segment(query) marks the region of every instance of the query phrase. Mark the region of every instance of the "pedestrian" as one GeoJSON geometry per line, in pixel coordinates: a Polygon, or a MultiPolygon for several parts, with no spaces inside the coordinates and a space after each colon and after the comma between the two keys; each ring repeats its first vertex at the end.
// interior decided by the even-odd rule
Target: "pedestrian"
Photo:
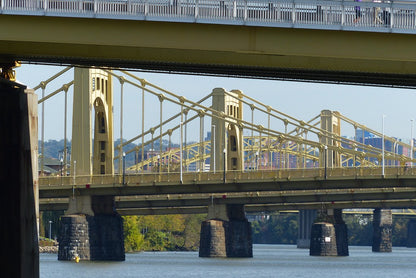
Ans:
{"type": "MultiPolygon", "coordinates": [[[[355,6],[355,16],[354,23],[356,23],[360,20],[361,16],[361,11],[360,6],[355,6]]],[[[360,2],[363,0],[354,0],[354,2],[360,2]]]]}

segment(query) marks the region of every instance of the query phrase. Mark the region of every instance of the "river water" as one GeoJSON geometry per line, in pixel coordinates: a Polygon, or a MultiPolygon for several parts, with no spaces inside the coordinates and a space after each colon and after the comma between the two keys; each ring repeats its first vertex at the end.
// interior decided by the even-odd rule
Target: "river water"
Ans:
{"type": "Polygon", "coordinates": [[[253,245],[253,258],[233,259],[199,258],[197,252],[153,252],[127,253],[125,262],[82,262],[78,263],[58,261],[56,254],[40,254],[40,277],[77,278],[86,277],[90,278],[123,277],[201,277],[206,278],[213,277],[217,278],[238,277],[316,277],[323,278],[328,277],[333,278],[356,277],[395,278],[416,277],[416,249],[412,249],[395,247],[392,253],[371,253],[371,247],[360,247],[350,246],[350,257],[310,257],[308,249],[298,249],[293,245],[253,245]]]}

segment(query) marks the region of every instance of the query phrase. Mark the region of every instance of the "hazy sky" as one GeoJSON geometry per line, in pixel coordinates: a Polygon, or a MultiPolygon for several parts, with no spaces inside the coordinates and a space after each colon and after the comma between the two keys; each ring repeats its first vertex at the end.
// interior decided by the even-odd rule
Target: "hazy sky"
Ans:
{"type": "MultiPolygon", "coordinates": [[[[382,114],[386,115],[385,120],[385,131],[387,135],[409,140],[411,132],[411,119],[416,119],[416,112],[414,108],[416,101],[416,94],[415,90],[359,86],[353,86],[282,81],[236,78],[211,77],[135,72],[136,75],[177,94],[196,101],[211,92],[213,88],[222,87],[227,90],[238,89],[250,96],[270,105],[276,109],[295,117],[306,121],[319,114],[321,110],[326,109],[338,111],[344,115],[373,129],[382,131],[382,114]]],[[[136,89],[126,87],[124,102],[125,107],[124,118],[123,137],[128,139],[138,134],[141,111],[139,103],[140,95],[136,89]]],[[[63,94],[47,101],[45,112],[45,139],[63,139],[63,94]]],[[[62,69],[64,67],[31,65],[23,65],[16,70],[18,81],[30,87],[38,85],[40,81],[45,80],[62,69]]],[[[119,114],[120,92],[116,87],[114,94],[114,106],[115,138],[119,137],[119,114]]],[[[69,71],[53,85],[47,87],[47,94],[73,79],[73,71],[69,71]]],[[[69,119],[68,136],[70,140],[72,113],[69,111],[69,119]]],[[[342,135],[353,136],[352,129],[343,129],[342,135]]],[[[157,123],[159,107],[157,103],[153,110],[157,112],[153,118],[157,123]]],[[[72,107],[72,90],[68,92],[69,107],[72,107]]],[[[38,91],[39,96],[42,91],[38,91]]],[[[147,121],[151,120],[150,116],[147,121]]]]}

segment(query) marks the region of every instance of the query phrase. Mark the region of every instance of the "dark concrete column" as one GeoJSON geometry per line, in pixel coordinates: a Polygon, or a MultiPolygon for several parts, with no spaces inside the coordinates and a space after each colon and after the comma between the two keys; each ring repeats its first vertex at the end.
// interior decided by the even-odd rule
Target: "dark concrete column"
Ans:
{"type": "Polygon", "coordinates": [[[392,214],[391,209],[375,209],[373,213],[373,237],[372,252],[392,252],[392,214]]]}
{"type": "Polygon", "coordinates": [[[251,225],[245,216],[244,205],[228,205],[227,207],[229,222],[228,228],[226,231],[226,237],[227,257],[253,257],[252,248],[252,232],[251,225]]]}
{"type": "Polygon", "coordinates": [[[251,226],[245,216],[244,205],[213,205],[209,210],[209,220],[204,221],[201,225],[201,230],[199,254],[200,257],[252,257],[252,241],[251,226]]]}
{"type": "Polygon", "coordinates": [[[318,222],[313,224],[311,231],[310,256],[337,256],[337,248],[336,241],[335,228],[332,223],[324,222],[318,222]]]}
{"type": "Polygon", "coordinates": [[[2,224],[0,231],[0,238],[3,239],[0,254],[3,261],[0,271],[0,277],[24,277],[35,278],[39,277],[39,262],[38,239],[36,220],[35,196],[37,196],[36,187],[33,177],[31,156],[33,147],[30,140],[37,141],[36,132],[34,138],[31,130],[32,125],[37,128],[37,123],[32,118],[31,109],[37,109],[37,98],[31,90],[26,90],[25,86],[0,78],[0,152],[0,184],[2,188],[1,200],[2,224]]]}
{"type": "MultiPolygon", "coordinates": [[[[61,218],[61,226],[59,242],[58,260],[73,260],[77,257],[82,260],[125,261],[123,229],[123,222],[121,216],[114,211],[114,197],[110,196],[91,196],[91,204],[94,215],[79,214],[67,215],[61,218]]],[[[84,211],[88,211],[85,206],[81,206],[84,211]]]]}
{"type": "Polygon", "coordinates": [[[340,256],[349,256],[348,239],[348,232],[347,227],[342,217],[342,209],[334,209],[334,226],[336,235],[337,251],[337,255],[340,256]]]}
{"type": "Polygon", "coordinates": [[[416,220],[412,219],[410,220],[409,220],[407,228],[407,247],[410,248],[415,248],[416,246],[416,220]]]}
{"type": "Polygon", "coordinates": [[[329,209],[327,210],[322,210],[318,211],[318,216],[315,223],[312,226],[311,234],[310,253],[311,256],[349,256],[348,245],[348,241],[347,228],[344,221],[342,219],[342,210],[334,209],[336,210],[329,209]]]}
{"type": "Polygon", "coordinates": [[[298,233],[297,248],[310,248],[310,244],[311,230],[312,226],[317,215],[317,211],[315,210],[299,210],[298,225],[298,233]]]}

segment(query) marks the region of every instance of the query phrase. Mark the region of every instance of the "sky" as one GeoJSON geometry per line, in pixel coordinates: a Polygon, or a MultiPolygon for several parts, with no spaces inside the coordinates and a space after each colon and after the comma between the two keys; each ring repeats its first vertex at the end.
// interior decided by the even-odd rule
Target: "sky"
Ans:
{"type": "MultiPolygon", "coordinates": [[[[221,87],[227,90],[239,89],[246,94],[267,104],[276,109],[299,119],[308,120],[319,114],[321,110],[326,109],[337,111],[349,118],[380,132],[382,131],[382,118],[385,114],[384,126],[385,134],[408,141],[411,136],[411,119],[416,119],[416,112],[414,108],[416,103],[416,90],[406,89],[330,84],[239,78],[213,77],[207,76],[141,72],[136,71],[134,74],[174,93],[195,101],[210,93],[215,87],[221,87]]],[[[136,89],[125,87],[124,92],[123,137],[128,139],[137,135],[140,128],[141,114],[140,95],[136,89]]],[[[45,108],[45,140],[58,140],[63,139],[64,107],[64,97],[62,93],[47,101],[45,108]]],[[[32,88],[64,68],[65,67],[24,64],[16,70],[17,81],[32,88]]],[[[114,82],[114,107],[115,139],[119,138],[120,95],[118,82],[114,82]]],[[[69,71],[47,88],[46,95],[73,79],[73,71],[69,71]]],[[[159,105],[157,101],[151,105],[147,105],[145,110],[148,115],[157,110],[158,115],[159,105]]],[[[151,121],[158,123],[158,116],[148,116],[145,123],[150,127],[151,121]]],[[[343,128],[341,134],[353,137],[353,129],[343,128]]],[[[68,112],[68,137],[71,137],[71,122],[72,113],[68,112]]],[[[68,105],[70,111],[72,106],[72,93],[71,89],[68,93],[68,105]]],[[[178,113],[166,107],[166,113],[178,113]]],[[[41,119],[41,108],[39,108],[39,119],[41,119]]],[[[42,91],[37,91],[39,98],[42,91]]]]}

